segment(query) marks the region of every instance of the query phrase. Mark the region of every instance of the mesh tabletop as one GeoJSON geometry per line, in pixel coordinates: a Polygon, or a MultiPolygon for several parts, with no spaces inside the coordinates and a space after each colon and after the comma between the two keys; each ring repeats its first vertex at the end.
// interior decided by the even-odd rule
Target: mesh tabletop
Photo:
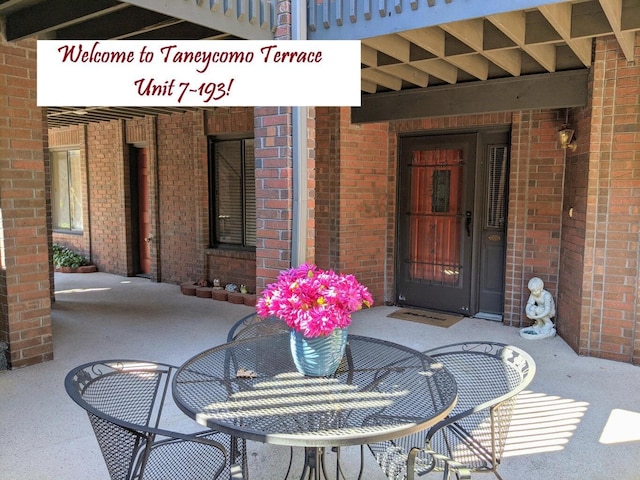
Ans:
{"type": "Polygon", "coordinates": [[[457,394],[455,380],[442,364],[422,353],[387,341],[349,334],[345,355],[336,373],[326,377],[308,377],[297,372],[291,357],[288,333],[227,343],[203,352],[185,363],[175,375],[173,387],[174,400],[182,410],[201,424],[252,440],[282,445],[324,447],[360,444],[403,436],[428,427],[448,414],[453,407],[457,394]],[[382,416],[394,419],[382,425],[371,420],[382,416]]]}

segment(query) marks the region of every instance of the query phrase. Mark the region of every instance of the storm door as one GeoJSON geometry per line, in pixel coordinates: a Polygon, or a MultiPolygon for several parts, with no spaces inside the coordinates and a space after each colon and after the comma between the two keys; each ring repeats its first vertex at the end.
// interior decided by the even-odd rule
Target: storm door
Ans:
{"type": "Polygon", "coordinates": [[[474,177],[477,134],[459,134],[400,138],[398,246],[397,271],[397,304],[469,314],[472,282],[472,258],[474,211],[474,177]]]}

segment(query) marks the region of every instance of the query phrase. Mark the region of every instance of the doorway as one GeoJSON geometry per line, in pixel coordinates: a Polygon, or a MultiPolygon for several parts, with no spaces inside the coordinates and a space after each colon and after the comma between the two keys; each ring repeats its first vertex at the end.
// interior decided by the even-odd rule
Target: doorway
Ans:
{"type": "Polygon", "coordinates": [[[130,153],[131,224],[132,232],[132,251],[134,275],[150,278],[152,266],[151,257],[151,244],[153,240],[151,233],[149,187],[149,166],[148,149],[132,147],[130,153]]]}
{"type": "Polygon", "coordinates": [[[398,229],[396,271],[396,304],[413,306],[498,320],[502,319],[504,296],[504,261],[506,230],[506,208],[509,131],[486,131],[464,133],[410,136],[399,138],[398,229]]]}

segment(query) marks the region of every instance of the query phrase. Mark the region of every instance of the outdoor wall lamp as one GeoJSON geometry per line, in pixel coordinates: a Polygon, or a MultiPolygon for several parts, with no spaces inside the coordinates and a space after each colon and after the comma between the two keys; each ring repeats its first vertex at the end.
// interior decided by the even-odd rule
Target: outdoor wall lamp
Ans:
{"type": "Polygon", "coordinates": [[[558,138],[562,149],[570,149],[571,151],[575,151],[577,147],[576,141],[574,137],[574,129],[569,128],[568,124],[564,124],[558,132],[558,138]]]}

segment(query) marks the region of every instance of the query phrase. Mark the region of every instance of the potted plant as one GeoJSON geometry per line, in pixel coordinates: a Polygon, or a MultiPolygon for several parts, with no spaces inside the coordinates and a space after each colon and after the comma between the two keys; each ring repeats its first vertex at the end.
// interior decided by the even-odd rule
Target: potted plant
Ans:
{"type": "Polygon", "coordinates": [[[351,323],[351,313],[373,305],[373,299],[367,288],[359,283],[353,274],[339,274],[331,270],[322,270],[311,264],[303,265],[281,272],[276,282],[268,285],[256,303],[256,311],[261,317],[274,316],[283,320],[291,328],[290,341],[293,359],[298,371],[306,375],[321,376],[333,374],[339,365],[346,344],[348,327],[351,323]]]}
{"type": "Polygon", "coordinates": [[[53,254],[53,263],[56,271],[68,273],[77,272],[85,273],[97,271],[87,258],[75,252],[70,248],[57,244],[53,244],[52,248],[53,254]]]}

